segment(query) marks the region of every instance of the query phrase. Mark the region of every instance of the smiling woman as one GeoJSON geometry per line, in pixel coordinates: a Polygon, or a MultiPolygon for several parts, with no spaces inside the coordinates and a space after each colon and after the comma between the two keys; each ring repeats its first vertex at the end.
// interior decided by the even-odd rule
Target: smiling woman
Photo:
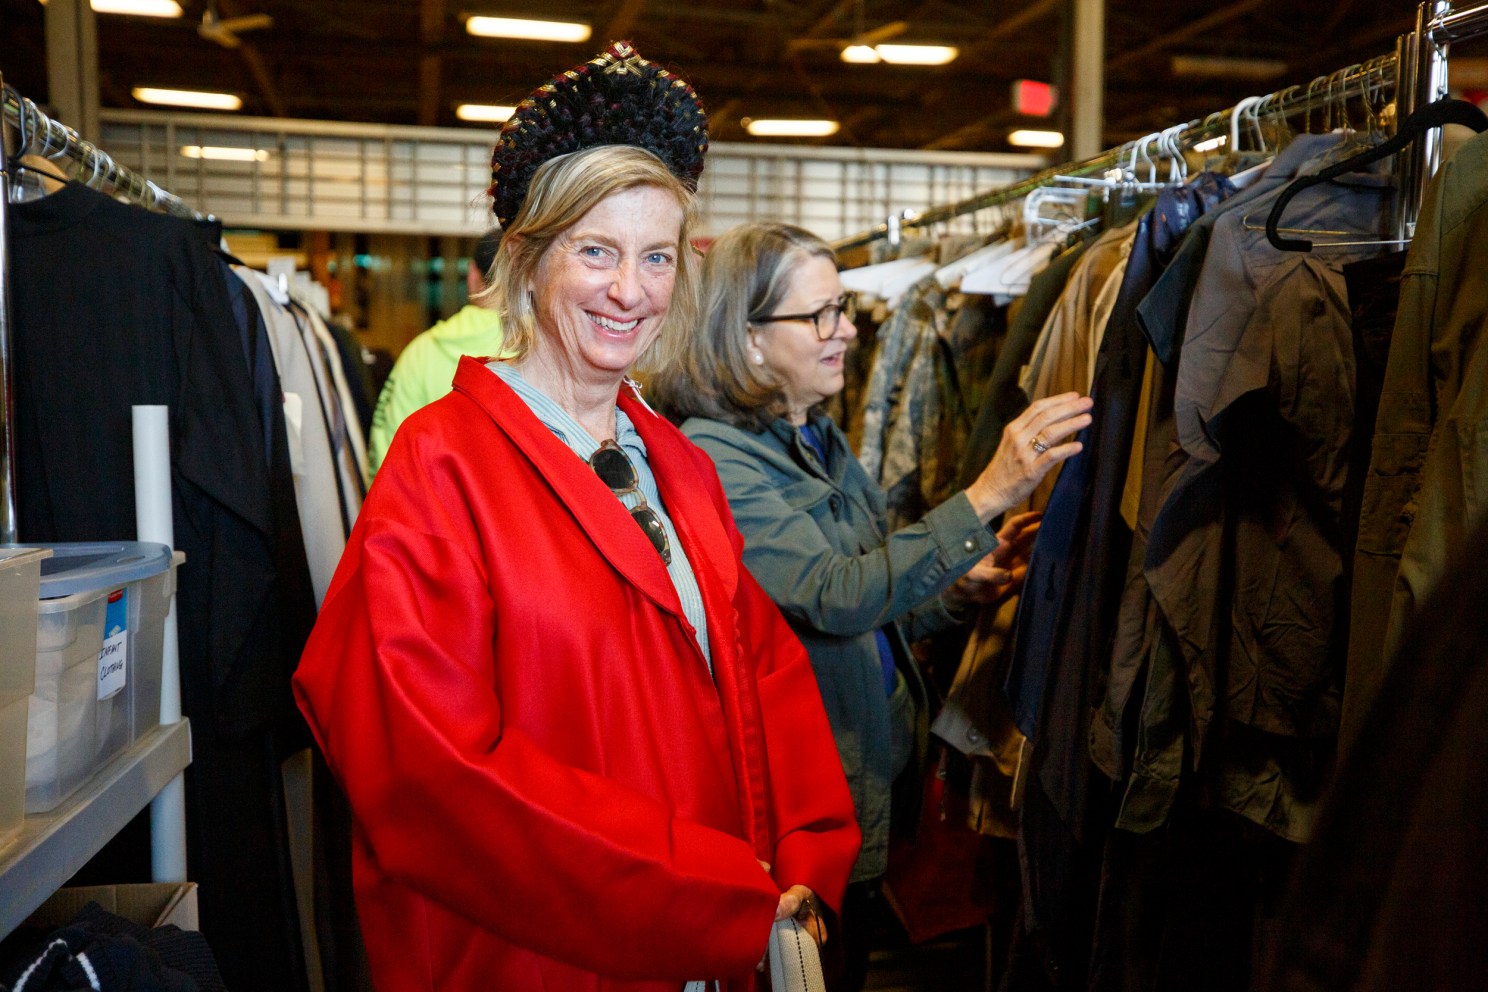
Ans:
{"type": "Polygon", "coordinates": [[[688,350],[697,319],[697,262],[687,238],[707,130],[693,90],[621,45],[552,81],[516,110],[493,154],[493,208],[504,234],[491,275],[491,303],[503,312],[508,350],[497,362],[463,358],[451,393],[411,415],[391,440],[295,677],[296,696],[354,810],[358,910],[376,986],[384,992],[513,989],[655,992],[750,989],[774,924],[792,918],[824,937],[813,903],[838,905],[859,843],[850,796],[807,655],[774,605],[741,565],[741,539],[709,459],[642,401],[630,373],[642,366],[660,369],[688,350]]]}

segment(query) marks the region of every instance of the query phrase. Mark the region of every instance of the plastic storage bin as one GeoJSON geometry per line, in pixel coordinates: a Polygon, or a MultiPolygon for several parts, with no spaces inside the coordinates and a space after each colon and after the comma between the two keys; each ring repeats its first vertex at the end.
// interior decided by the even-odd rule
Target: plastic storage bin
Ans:
{"type": "Polygon", "coordinates": [[[42,549],[22,548],[0,548],[0,852],[9,846],[20,832],[24,810],[28,700],[33,690],[36,655],[37,603],[41,562],[50,553],[42,549]]]}
{"type": "Polygon", "coordinates": [[[54,556],[41,563],[36,629],[36,676],[28,712],[25,784],[25,812],[47,812],[65,799],[94,771],[135,739],[137,724],[141,733],[158,723],[164,620],[171,593],[172,557],[167,545],[139,542],[49,545],[54,556]]]}

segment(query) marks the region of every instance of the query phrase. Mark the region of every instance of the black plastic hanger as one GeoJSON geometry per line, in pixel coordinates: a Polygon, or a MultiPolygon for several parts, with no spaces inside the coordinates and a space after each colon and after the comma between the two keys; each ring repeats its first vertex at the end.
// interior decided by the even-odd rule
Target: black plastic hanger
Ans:
{"type": "Polygon", "coordinates": [[[1266,235],[1269,242],[1279,250],[1305,252],[1313,250],[1313,242],[1305,239],[1289,239],[1279,236],[1278,227],[1285,208],[1298,193],[1396,153],[1427,131],[1452,123],[1464,125],[1479,133],[1488,130],[1488,115],[1473,104],[1462,100],[1446,98],[1423,107],[1410,115],[1398,128],[1396,134],[1378,146],[1333,165],[1316,174],[1297,179],[1284,189],[1273,205],[1266,222],[1266,235]]]}

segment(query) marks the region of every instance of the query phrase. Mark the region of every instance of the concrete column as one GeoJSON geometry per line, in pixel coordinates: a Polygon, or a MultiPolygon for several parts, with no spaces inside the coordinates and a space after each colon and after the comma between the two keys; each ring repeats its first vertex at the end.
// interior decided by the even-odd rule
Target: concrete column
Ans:
{"type": "Polygon", "coordinates": [[[49,102],[56,109],[56,119],[76,130],[84,139],[99,141],[99,94],[96,19],[88,0],[50,0],[45,9],[45,33],[47,52],[49,102]]]}
{"type": "Polygon", "coordinates": [[[1071,83],[1068,101],[1070,128],[1069,139],[1066,144],[1066,158],[1076,161],[1096,156],[1104,150],[1103,137],[1104,110],[1103,106],[1104,78],[1105,0],[1069,0],[1073,7],[1072,49],[1069,63],[1071,83]]]}

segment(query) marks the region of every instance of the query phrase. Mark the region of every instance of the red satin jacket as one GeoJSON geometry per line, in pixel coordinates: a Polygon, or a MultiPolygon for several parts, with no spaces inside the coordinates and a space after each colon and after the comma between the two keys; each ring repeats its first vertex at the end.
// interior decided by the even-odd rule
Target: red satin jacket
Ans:
{"type": "Polygon", "coordinates": [[[644,440],[660,491],[698,578],[708,620],[714,679],[710,676],[661,559],[612,493],[493,373],[468,357],[458,368],[452,393],[412,416],[399,430],[353,531],[294,680],[295,696],[354,809],[356,902],[378,992],[490,990],[677,992],[688,979],[725,979],[728,990],[750,990],[782,889],[800,882],[837,905],[860,842],[851,802],[807,655],[774,606],[741,564],[741,542],[710,459],[623,388],[619,401],[644,440]]]}

